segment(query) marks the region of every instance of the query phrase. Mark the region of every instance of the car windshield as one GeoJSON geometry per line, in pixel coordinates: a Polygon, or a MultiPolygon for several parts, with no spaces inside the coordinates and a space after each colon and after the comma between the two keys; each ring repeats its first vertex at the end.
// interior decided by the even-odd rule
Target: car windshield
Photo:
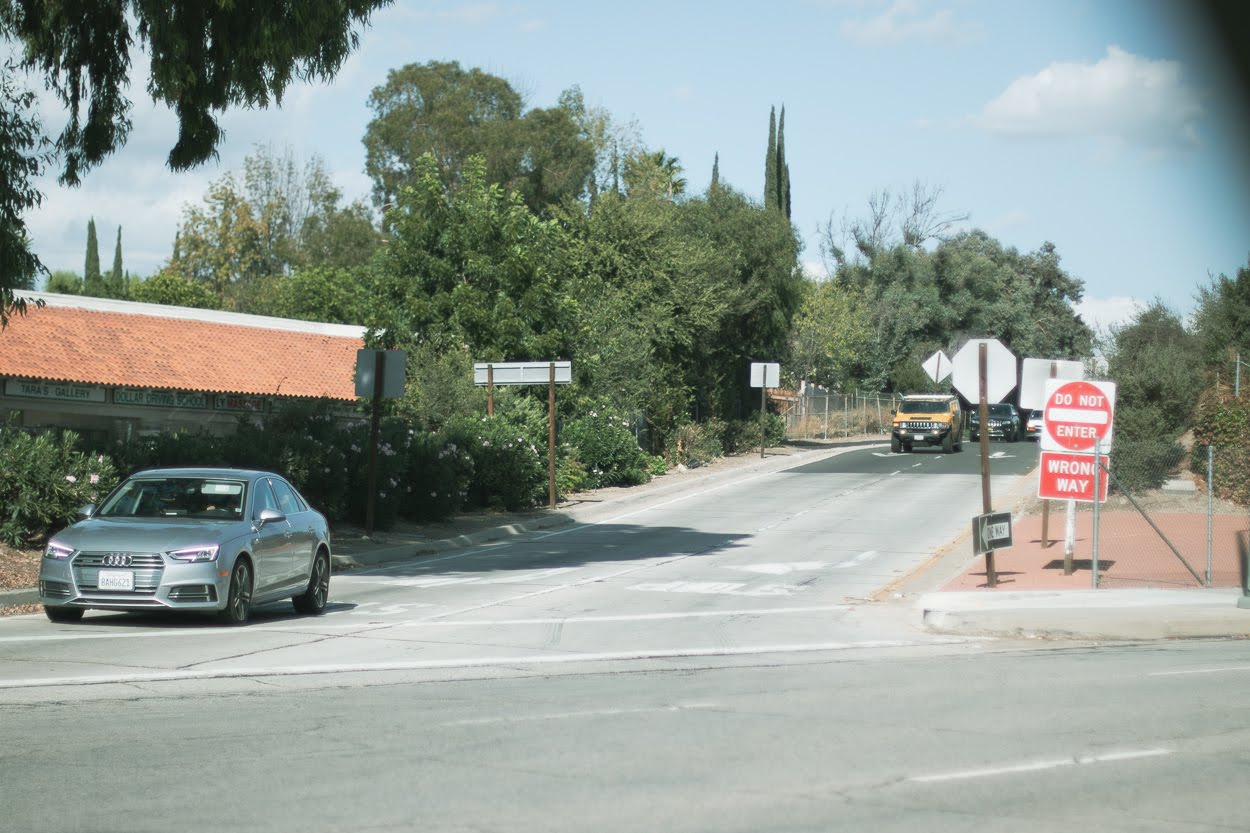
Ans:
{"type": "Polygon", "coordinates": [[[1013,413],[1013,407],[1009,404],[989,404],[989,415],[997,417],[1010,417],[1013,413]]]}
{"type": "Polygon", "coordinates": [[[231,520],[242,517],[246,485],[244,481],[197,477],[143,477],[127,480],[108,498],[96,515],[103,517],[185,517],[203,519],[231,520]]]}
{"type": "Polygon", "coordinates": [[[898,412],[905,414],[919,414],[943,412],[949,410],[949,404],[944,401],[914,401],[904,400],[900,405],[898,412]]]}

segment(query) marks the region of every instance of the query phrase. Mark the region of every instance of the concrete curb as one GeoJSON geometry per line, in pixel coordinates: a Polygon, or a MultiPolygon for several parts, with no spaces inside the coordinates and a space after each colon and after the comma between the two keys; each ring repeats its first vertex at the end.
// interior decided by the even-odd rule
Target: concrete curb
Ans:
{"type": "Polygon", "coordinates": [[[1005,636],[1021,638],[1115,641],[1179,639],[1250,638],[1250,610],[1238,607],[1239,589],[1150,590],[1023,591],[993,595],[981,592],[941,592],[927,594],[919,599],[923,626],[930,631],[943,634],[1005,636]]]}

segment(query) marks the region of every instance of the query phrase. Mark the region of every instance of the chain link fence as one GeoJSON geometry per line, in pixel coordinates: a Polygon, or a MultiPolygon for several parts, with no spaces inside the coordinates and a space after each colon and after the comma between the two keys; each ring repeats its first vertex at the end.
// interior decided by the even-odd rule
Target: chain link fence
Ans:
{"type": "MultiPolygon", "coordinates": [[[[1116,438],[1108,468],[1100,468],[1099,477],[1109,478],[1106,503],[1074,502],[1072,563],[1076,569],[1093,571],[1092,586],[1106,588],[1241,587],[1250,537],[1250,452],[1246,449],[1197,445],[1187,448],[1177,443],[1126,441],[1116,438]]],[[[1050,538],[1063,543],[1069,522],[1065,515],[1066,501],[1050,501],[1050,538]]]]}
{"type": "Polygon", "coordinates": [[[886,435],[890,433],[893,413],[899,398],[886,394],[855,392],[843,394],[814,394],[800,393],[783,397],[771,395],[786,423],[786,438],[792,440],[833,439],[875,434],[886,435]]]}

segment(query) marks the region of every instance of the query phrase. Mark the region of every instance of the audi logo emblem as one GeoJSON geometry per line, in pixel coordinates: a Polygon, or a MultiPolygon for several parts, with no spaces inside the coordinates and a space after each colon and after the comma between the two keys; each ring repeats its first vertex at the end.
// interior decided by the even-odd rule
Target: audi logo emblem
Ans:
{"type": "Polygon", "coordinates": [[[116,553],[105,554],[102,560],[103,566],[118,567],[124,567],[131,566],[132,562],[132,558],[130,554],[116,553]]]}

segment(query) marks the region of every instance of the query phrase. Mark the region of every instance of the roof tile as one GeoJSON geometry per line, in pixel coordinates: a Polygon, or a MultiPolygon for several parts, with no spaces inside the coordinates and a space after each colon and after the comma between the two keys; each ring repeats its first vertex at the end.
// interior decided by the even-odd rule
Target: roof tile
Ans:
{"type": "Polygon", "coordinates": [[[25,316],[13,316],[0,335],[0,375],[98,385],[257,395],[354,400],[356,351],[365,346],[360,338],[285,331],[232,324],[99,311],[50,305],[42,308],[29,307],[25,316]]]}

